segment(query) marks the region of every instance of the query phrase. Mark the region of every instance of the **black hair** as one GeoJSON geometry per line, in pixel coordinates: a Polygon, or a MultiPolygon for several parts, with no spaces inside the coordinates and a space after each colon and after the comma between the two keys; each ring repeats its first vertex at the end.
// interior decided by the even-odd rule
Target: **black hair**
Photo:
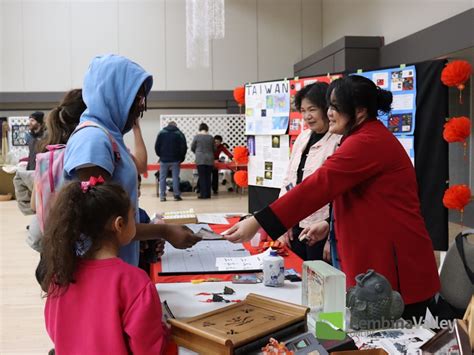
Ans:
{"type": "Polygon", "coordinates": [[[220,140],[222,142],[223,141],[223,137],[220,135],[215,135],[214,138],[216,140],[220,140]]]}
{"type": "Polygon", "coordinates": [[[379,112],[385,113],[389,113],[391,109],[392,99],[392,93],[388,91],[379,88],[369,79],[362,76],[354,75],[344,77],[334,80],[329,86],[327,93],[327,101],[330,107],[334,110],[349,116],[349,121],[346,134],[348,134],[356,124],[356,108],[363,108],[367,109],[368,119],[372,120],[377,118],[379,112]],[[331,100],[331,95],[334,91],[335,100],[331,100]]]}
{"type": "Polygon", "coordinates": [[[42,244],[42,260],[44,268],[41,283],[42,290],[50,295],[56,294],[59,290],[73,282],[79,256],[77,254],[77,245],[83,243],[85,237],[92,243],[84,255],[92,253],[100,249],[105,242],[113,241],[113,231],[107,229],[109,223],[112,219],[121,216],[128,224],[128,215],[131,204],[129,196],[120,185],[108,182],[90,187],[85,193],[81,187],[81,182],[76,181],[65,185],[59,192],[46,222],[46,228],[42,244]]]}
{"type": "Polygon", "coordinates": [[[329,84],[322,82],[317,82],[312,84],[304,86],[295,96],[295,105],[298,111],[301,111],[301,106],[303,99],[309,100],[312,104],[325,111],[327,110],[327,102],[326,96],[329,84]]]}
{"type": "Polygon", "coordinates": [[[208,132],[209,130],[208,125],[205,123],[201,123],[199,126],[199,131],[204,131],[208,132]]]}

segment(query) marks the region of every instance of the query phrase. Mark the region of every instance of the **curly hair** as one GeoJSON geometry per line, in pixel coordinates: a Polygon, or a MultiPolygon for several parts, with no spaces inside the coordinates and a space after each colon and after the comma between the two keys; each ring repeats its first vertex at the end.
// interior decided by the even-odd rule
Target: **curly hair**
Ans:
{"type": "Polygon", "coordinates": [[[46,152],[46,145],[62,144],[66,144],[71,134],[79,123],[81,115],[85,111],[86,107],[82,97],[82,89],[73,89],[66,93],[59,105],[51,110],[46,118],[46,126],[47,134],[45,138],[38,143],[38,152],[46,152]]]}
{"type": "Polygon", "coordinates": [[[45,233],[42,243],[42,250],[43,276],[40,282],[42,290],[49,295],[55,294],[60,290],[74,282],[74,274],[80,257],[77,254],[77,244],[87,238],[91,243],[86,256],[100,249],[105,242],[112,240],[115,236],[113,231],[108,229],[109,223],[115,218],[121,216],[127,224],[128,215],[131,204],[129,197],[122,187],[114,183],[109,183],[93,186],[85,193],[81,188],[81,183],[76,181],[66,184],[60,191],[47,220],[45,233]]]}

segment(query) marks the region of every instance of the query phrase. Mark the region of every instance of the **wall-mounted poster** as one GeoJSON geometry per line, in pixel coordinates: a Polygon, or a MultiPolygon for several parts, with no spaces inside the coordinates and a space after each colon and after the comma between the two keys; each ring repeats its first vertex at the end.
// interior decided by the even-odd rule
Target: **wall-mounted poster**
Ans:
{"type": "Polygon", "coordinates": [[[249,185],[279,188],[282,186],[284,177],[285,176],[289,160],[289,135],[258,135],[256,136],[248,136],[253,138],[251,140],[254,145],[255,155],[249,154],[248,175],[249,185]]]}
{"type": "Polygon", "coordinates": [[[7,139],[8,143],[8,149],[10,157],[12,163],[18,162],[20,158],[28,157],[29,151],[28,145],[29,133],[28,125],[29,121],[29,117],[8,117],[7,121],[9,128],[7,139]]]}
{"type": "Polygon", "coordinates": [[[393,96],[392,111],[387,115],[380,115],[379,118],[390,131],[397,136],[406,135],[413,135],[415,127],[416,101],[416,71],[415,66],[408,66],[404,67],[394,68],[358,73],[357,74],[371,79],[376,85],[383,89],[391,91],[393,96]]]}
{"type": "Polygon", "coordinates": [[[289,125],[289,129],[288,134],[296,136],[300,134],[301,130],[306,129],[307,127],[300,113],[296,108],[295,103],[295,99],[296,93],[306,86],[312,84],[316,82],[325,82],[329,84],[332,81],[343,76],[339,74],[335,75],[329,75],[303,78],[296,78],[290,81],[290,102],[289,125]]]}
{"type": "Polygon", "coordinates": [[[288,80],[268,82],[246,85],[246,135],[278,135],[287,133],[289,119],[290,103],[289,88],[290,84],[288,80]]]}

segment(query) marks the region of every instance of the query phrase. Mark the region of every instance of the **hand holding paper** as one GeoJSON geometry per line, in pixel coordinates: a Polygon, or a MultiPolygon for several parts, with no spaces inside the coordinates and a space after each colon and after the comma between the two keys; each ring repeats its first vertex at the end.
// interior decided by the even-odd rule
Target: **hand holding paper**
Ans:
{"type": "Polygon", "coordinates": [[[258,230],[260,226],[255,217],[251,217],[239,222],[233,226],[229,229],[221,233],[226,239],[234,243],[240,243],[245,242],[251,240],[258,230]]]}

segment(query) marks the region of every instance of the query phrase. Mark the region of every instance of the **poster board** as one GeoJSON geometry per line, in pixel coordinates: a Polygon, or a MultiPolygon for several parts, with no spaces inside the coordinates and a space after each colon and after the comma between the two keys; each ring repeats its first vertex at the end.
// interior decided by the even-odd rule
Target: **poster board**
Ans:
{"type": "Polygon", "coordinates": [[[393,96],[392,111],[387,115],[379,115],[379,118],[392,133],[397,136],[410,135],[414,134],[416,118],[416,71],[415,66],[401,66],[401,67],[365,72],[358,72],[354,74],[366,77],[374,82],[380,88],[386,90],[391,91],[393,96]]]}
{"type": "Polygon", "coordinates": [[[251,84],[245,85],[246,109],[245,115],[246,117],[246,135],[281,135],[286,133],[288,129],[290,106],[290,97],[289,90],[290,84],[289,80],[276,81],[251,84]]]}
{"type": "Polygon", "coordinates": [[[12,163],[16,163],[23,158],[28,157],[29,151],[28,145],[29,137],[29,130],[28,125],[29,121],[29,117],[25,116],[26,117],[8,117],[7,121],[8,123],[9,129],[7,138],[9,155],[12,163]]]}
{"type": "Polygon", "coordinates": [[[289,162],[289,135],[257,135],[247,137],[247,145],[249,149],[248,176],[248,181],[249,185],[268,187],[279,188],[283,185],[283,180],[286,175],[289,162]]]}

